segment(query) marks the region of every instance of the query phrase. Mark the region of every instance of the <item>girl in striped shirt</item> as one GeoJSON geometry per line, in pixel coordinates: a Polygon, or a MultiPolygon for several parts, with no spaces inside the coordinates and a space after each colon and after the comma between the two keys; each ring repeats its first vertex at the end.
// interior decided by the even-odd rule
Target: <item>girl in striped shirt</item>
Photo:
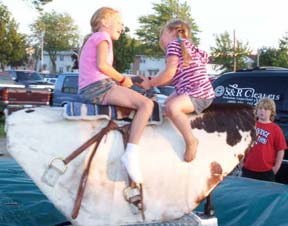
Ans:
{"type": "Polygon", "coordinates": [[[206,65],[208,61],[208,54],[204,51],[197,48],[190,40],[190,29],[188,24],[181,20],[177,19],[168,22],[162,29],[160,35],[160,46],[166,53],[166,66],[164,70],[160,72],[157,76],[153,78],[145,79],[142,85],[145,89],[170,83],[175,87],[176,92],[169,96],[166,101],[166,114],[171,120],[184,137],[186,148],[184,159],[186,162],[190,162],[195,158],[197,150],[198,140],[192,133],[189,119],[186,114],[194,112],[199,114],[211,104],[215,96],[213,89],[206,70],[206,65]]]}

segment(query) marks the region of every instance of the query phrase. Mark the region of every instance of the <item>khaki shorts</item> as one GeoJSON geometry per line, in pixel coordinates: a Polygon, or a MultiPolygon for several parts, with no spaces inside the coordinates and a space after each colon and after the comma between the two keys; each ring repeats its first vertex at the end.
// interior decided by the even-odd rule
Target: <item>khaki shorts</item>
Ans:
{"type": "Polygon", "coordinates": [[[194,107],[196,113],[199,114],[201,113],[212,104],[214,98],[207,99],[197,98],[190,96],[189,96],[192,103],[193,103],[194,107]]]}
{"type": "Polygon", "coordinates": [[[104,98],[107,93],[115,84],[115,82],[111,79],[104,79],[99,81],[98,81],[87,86],[79,90],[79,94],[82,101],[86,103],[100,104],[104,104],[103,102],[104,98]]]}

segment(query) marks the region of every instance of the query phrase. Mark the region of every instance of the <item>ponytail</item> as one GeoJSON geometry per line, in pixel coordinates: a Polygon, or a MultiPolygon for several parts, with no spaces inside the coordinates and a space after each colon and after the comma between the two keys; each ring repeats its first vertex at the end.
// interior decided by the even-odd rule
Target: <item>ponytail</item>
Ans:
{"type": "Polygon", "coordinates": [[[180,43],[182,56],[183,58],[183,65],[184,67],[188,67],[190,63],[191,59],[192,60],[191,56],[187,50],[185,44],[182,39],[183,36],[185,36],[185,30],[183,29],[177,29],[178,36],[177,41],[178,39],[178,43],[180,43]]]}

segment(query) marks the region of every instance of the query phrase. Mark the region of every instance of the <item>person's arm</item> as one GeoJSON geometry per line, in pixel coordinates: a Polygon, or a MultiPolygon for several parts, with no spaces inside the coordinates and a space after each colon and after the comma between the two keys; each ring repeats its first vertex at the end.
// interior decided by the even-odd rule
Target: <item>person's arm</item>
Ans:
{"type": "Polygon", "coordinates": [[[277,152],[275,163],[274,167],[272,169],[274,173],[274,174],[278,174],[277,173],[281,166],[283,160],[284,154],[284,150],[281,150],[277,152]]]}
{"type": "Polygon", "coordinates": [[[127,87],[129,87],[133,85],[131,78],[127,77],[125,77],[111,66],[107,62],[108,44],[106,41],[102,41],[97,45],[96,50],[97,52],[96,65],[100,71],[104,74],[108,76],[112,79],[118,82],[119,82],[120,85],[127,87]]]}
{"type": "Polygon", "coordinates": [[[167,61],[165,69],[162,71],[155,77],[150,80],[145,80],[140,84],[144,87],[142,88],[148,89],[152,88],[154,86],[158,86],[166,84],[170,82],[173,78],[176,72],[178,64],[178,57],[173,55],[167,57],[167,61]]]}

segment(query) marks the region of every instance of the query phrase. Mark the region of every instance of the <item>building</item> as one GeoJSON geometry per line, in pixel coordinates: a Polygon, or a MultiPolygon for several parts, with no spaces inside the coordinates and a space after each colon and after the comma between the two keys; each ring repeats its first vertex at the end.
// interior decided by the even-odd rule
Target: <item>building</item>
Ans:
{"type": "MultiPolygon", "coordinates": [[[[166,61],[165,57],[157,58],[150,57],[143,55],[139,55],[135,56],[133,64],[131,64],[131,69],[130,67],[129,73],[137,75],[151,76],[151,77],[155,76],[161,71],[165,68],[166,61]]],[[[208,63],[206,69],[207,67],[207,73],[212,76],[216,76],[220,74],[221,74],[220,66],[212,63],[208,63]]]]}
{"type": "MultiPolygon", "coordinates": [[[[131,65],[127,73],[137,75],[151,76],[152,77],[157,75],[160,71],[164,70],[166,63],[165,57],[156,58],[143,55],[137,55],[134,57],[134,61],[131,65]]],[[[79,55],[73,51],[62,51],[57,54],[56,61],[56,73],[68,72],[75,71],[74,69],[75,63],[78,64],[75,60],[79,55]],[[75,57],[76,54],[76,58],[75,57]]],[[[52,64],[50,59],[48,53],[44,51],[43,64],[42,71],[46,71],[51,72],[52,70],[52,64]]],[[[219,65],[214,64],[210,63],[207,66],[207,71],[209,75],[213,76],[217,75],[221,73],[219,65]]],[[[40,71],[41,65],[41,61],[39,61],[37,65],[37,70],[40,71]]]]}
{"type": "MultiPolygon", "coordinates": [[[[70,51],[64,51],[58,52],[57,56],[56,57],[56,73],[69,72],[73,71],[75,69],[73,69],[75,62],[75,58],[71,57],[76,54],[76,55],[78,54],[73,51],[72,50],[70,51]]],[[[43,57],[43,62],[39,61],[37,64],[37,71],[44,71],[52,72],[52,64],[49,56],[47,52],[45,51],[44,50],[43,57]],[[41,68],[41,64],[43,64],[42,66],[41,68]]]]}
{"type": "Polygon", "coordinates": [[[155,76],[159,72],[165,68],[165,66],[166,62],[164,57],[160,58],[156,58],[150,57],[143,55],[137,55],[134,57],[134,61],[132,65],[131,64],[131,68],[130,72],[133,74],[138,75],[151,76],[151,77],[155,76]]]}

